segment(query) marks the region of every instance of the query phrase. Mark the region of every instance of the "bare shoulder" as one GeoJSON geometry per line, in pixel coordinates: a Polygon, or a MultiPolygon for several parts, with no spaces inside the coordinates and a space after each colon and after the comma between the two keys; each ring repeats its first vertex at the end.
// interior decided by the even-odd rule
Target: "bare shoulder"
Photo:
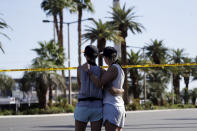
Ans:
{"type": "Polygon", "coordinates": [[[85,69],[87,65],[87,63],[84,63],[84,64],[78,67],[77,70],[85,69]]]}
{"type": "Polygon", "coordinates": [[[118,72],[118,70],[116,66],[114,65],[110,66],[108,69],[108,71],[117,72],[118,72]]]}

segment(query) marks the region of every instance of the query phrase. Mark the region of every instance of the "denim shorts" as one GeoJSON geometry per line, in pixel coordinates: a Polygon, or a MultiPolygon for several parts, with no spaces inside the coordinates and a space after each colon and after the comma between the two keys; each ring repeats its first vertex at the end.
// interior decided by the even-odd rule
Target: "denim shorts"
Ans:
{"type": "Polygon", "coordinates": [[[107,120],[111,123],[117,126],[122,128],[123,126],[124,128],[125,118],[125,107],[123,106],[116,106],[109,104],[104,104],[103,111],[103,116],[104,114],[103,119],[103,123],[107,120]]]}
{"type": "Polygon", "coordinates": [[[74,118],[79,121],[86,122],[90,122],[88,121],[92,122],[101,120],[103,117],[103,108],[101,107],[96,108],[95,106],[95,108],[91,108],[84,106],[76,106],[74,114],[74,118]]]}

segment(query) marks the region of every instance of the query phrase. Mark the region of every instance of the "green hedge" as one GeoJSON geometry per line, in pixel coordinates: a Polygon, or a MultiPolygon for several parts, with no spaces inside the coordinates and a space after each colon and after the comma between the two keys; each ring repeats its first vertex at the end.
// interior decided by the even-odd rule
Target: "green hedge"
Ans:
{"type": "Polygon", "coordinates": [[[47,107],[46,109],[42,109],[38,108],[27,109],[23,111],[20,111],[16,113],[15,111],[11,110],[0,110],[0,115],[29,115],[44,114],[50,114],[65,113],[73,113],[75,108],[73,105],[66,104],[66,105],[63,106],[65,107],[59,106],[55,106],[47,107]]]}

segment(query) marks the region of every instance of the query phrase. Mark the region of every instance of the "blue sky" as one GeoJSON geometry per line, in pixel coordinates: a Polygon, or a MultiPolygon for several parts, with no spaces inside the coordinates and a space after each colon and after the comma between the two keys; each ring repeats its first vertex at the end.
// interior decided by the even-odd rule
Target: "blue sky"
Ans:
{"type": "MultiPolygon", "coordinates": [[[[128,45],[133,46],[137,46],[142,47],[152,39],[164,40],[165,45],[169,48],[184,48],[186,53],[191,57],[197,56],[196,50],[197,36],[196,38],[197,30],[196,31],[197,23],[197,7],[196,9],[197,1],[195,0],[120,0],[121,6],[126,2],[126,7],[130,7],[135,6],[136,15],[141,16],[136,20],[143,24],[146,29],[142,34],[132,35],[134,34],[129,33],[127,40],[128,45]]],[[[0,37],[0,41],[3,43],[3,47],[6,53],[4,54],[0,51],[0,69],[5,69],[26,68],[30,66],[32,60],[36,55],[31,49],[38,47],[38,41],[48,41],[53,38],[53,25],[49,23],[42,23],[42,19],[47,19],[52,20],[52,17],[47,17],[43,11],[40,7],[41,0],[0,0],[0,17],[4,19],[11,26],[13,30],[6,30],[5,33],[7,33],[11,39],[10,40],[0,37]]],[[[83,18],[92,17],[96,19],[109,20],[104,17],[110,16],[108,12],[111,11],[110,7],[112,7],[112,0],[92,0],[95,8],[95,13],[84,13],[83,18]]],[[[71,27],[71,66],[77,66],[77,24],[73,24],[71,27]]],[[[68,10],[64,10],[64,21],[68,22],[77,20],[77,14],[69,14],[68,10]]],[[[64,38],[65,52],[67,56],[67,29],[64,25],[64,38]]],[[[21,77],[23,73],[21,72],[14,72],[10,73],[6,73],[14,77],[21,77]]],[[[83,23],[83,29],[85,29],[85,25],[92,25],[87,21],[83,23]]],[[[72,75],[76,75],[76,71],[72,71],[72,75]]],[[[112,45],[109,41],[107,45],[112,45]]],[[[81,47],[84,48],[85,44],[81,47]]],[[[66,61],[64,65],[67,65],[66,61]]]]}

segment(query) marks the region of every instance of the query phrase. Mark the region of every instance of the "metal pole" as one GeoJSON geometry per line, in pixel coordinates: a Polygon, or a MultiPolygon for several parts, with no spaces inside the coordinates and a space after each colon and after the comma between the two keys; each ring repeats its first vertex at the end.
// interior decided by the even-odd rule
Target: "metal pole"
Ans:
{"type": "MultiPolygon", "coordinates": [[[[68,70],[69,78],[69,104],[72,104],[72,85],[71,78],[71,74],[70,70],[68,70]]],[[[69,27],[70,23],[67,23],[68,29],[68,67],[70,67],[70,32],[69,27]]]]}
{"type": "MultiPolygon", "coordinates": [[[[68,67],[70,67],[70,35],[69,32],[70,34],[69,29],[69,25],[72,24],[76,23],[79,21],[74,21],[72,22],[63,22],[63,24],[67,24],[68,28],[68,67]]],[[[72,86],[71,75],[70,70],[68,70],[69,78],[69,104],[72,104],[72,86]]],[[[83,19],[80,21],[93,20],[93,18],[92,18],[86,18],[88,19],[83,19]]],[[[45,22],[49,23],[47,22],[53,22],[54,24],[54,21],[47,20],[43,20],[44,24],[45,22]]],[[[55,40],[55,29],[54,31],[54,42],[55,40]]]]}

